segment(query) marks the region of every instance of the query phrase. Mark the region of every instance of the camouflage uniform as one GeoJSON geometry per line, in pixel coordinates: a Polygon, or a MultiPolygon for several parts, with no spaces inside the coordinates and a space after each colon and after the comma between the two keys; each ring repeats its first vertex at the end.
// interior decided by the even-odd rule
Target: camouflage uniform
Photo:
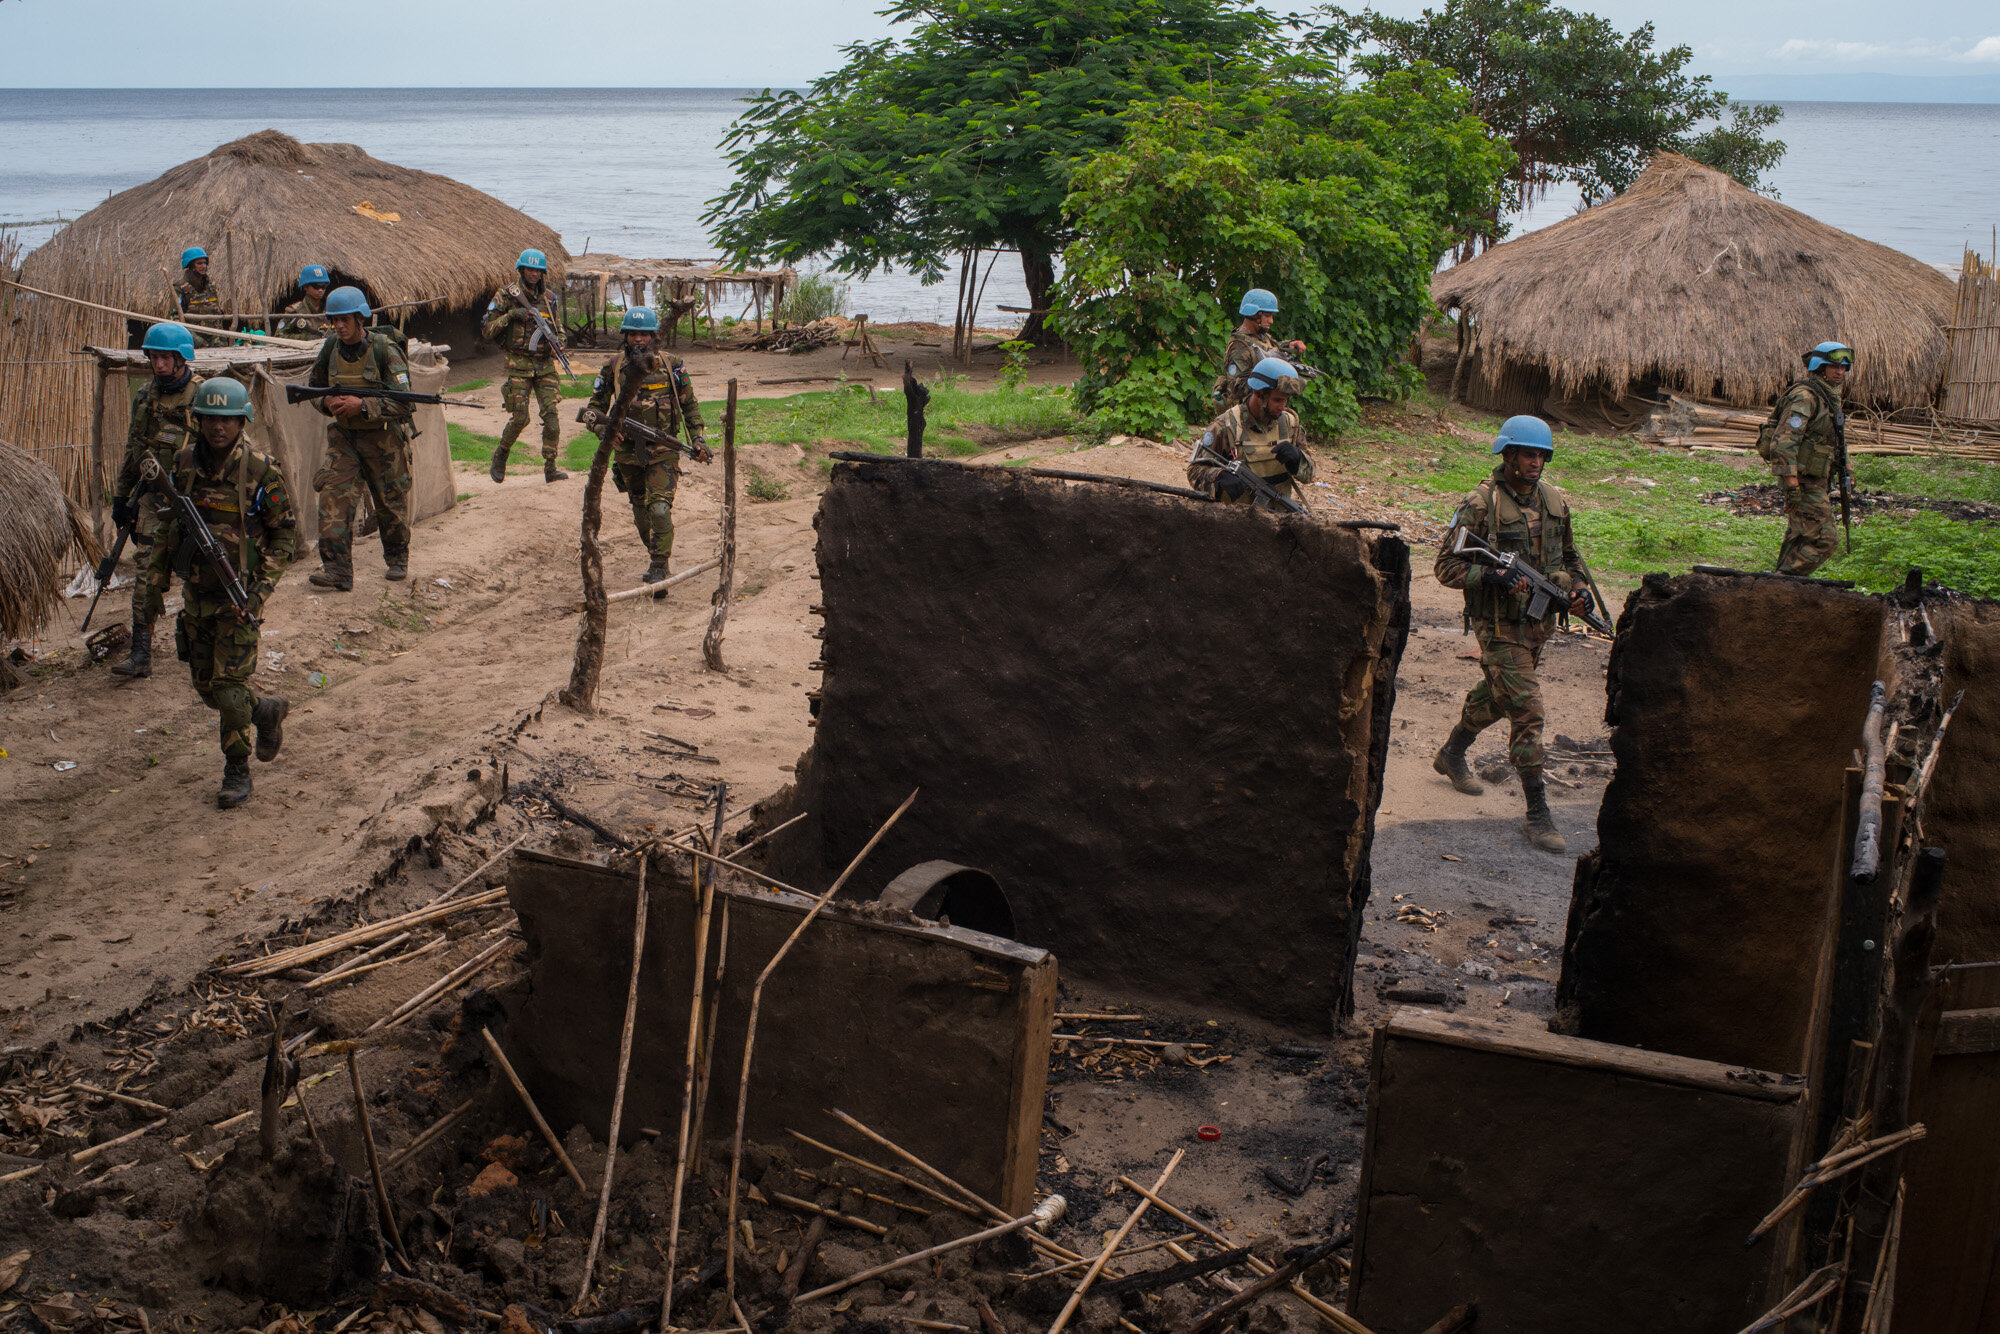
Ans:
{"type": "Polygon", "coordinates": [[[1226,497],[1216,485],[1224,470],[1212,462],[1196,461],[1204,445],[1226,459],[1241,459],[1250,470],[1270,484],[1280,495],[1293,496],[1295,482],[1301,484],[1312,481],[1316,471],[1311,456],[1303,454],[1296,473],[1289,472],[1277,453],[1280,444],[1296,445],[1301,436],[1300,419],[1289,407],[1275,421],[1259,421],[1252,405],[1246,402],[1228,408],[1210,424],[1191,455],[1187,471],[1190,487],[1230,503],[1253,503],[1254,493],[1237,498],[1226,497]]]}
{"type": "Polygon", "coordinates": [[[1587,576],[1574,542],[1568,502],[1559,490],[1544,480],[1537,482],[1534,492],[1524,500],[1504,484],[1504,463],[1467,496],[1441,546],[1433,571],[1441,584],[1464,590],[1468,625],[1479,639],[1483,681],[1468,694],[1458,726],[1466,736],[1474,735],[1504,717],[1512,723],[1508,759],[1524,778],[1540,782],[1544,757],[1542,730],[1545,714],[1537,673],[1540,657],[1562,607],[1553,605],[1540,620],[1526,620],[1527,598],[1510,593],[1499,582],[1501,574],[1451,553],[1457,528],[1465,528],[1503,552],[1519,553],[1564,591],[1586,586],[1587,576]]]}
{"type": "Polygon", "coordinates": [[[1787,531],[1775,568],[1787,574],[1810,575],[1833,554],[1837,546],[1830,487],[1839,460],[1838,432],[1844,423],[1840,387],[1816,374],[1794,382],[1780,399],[1773,414],[1766,455],[1781,486],[1790,476],[1799,479],[1797,488],[1785,487],[1787,531]]]}
{"type": "MultiPolygon", "coordinates": [[[[175,487],[191,498],[237,568],[253,616],[259,616],[276,582],[298,553],[296,521],[282,472],[269,456],[252,450],[247,436],[241,439],[213,474],[196,461],[207,449],[192,444],[178,452],[171,466],[175,487]]],[[[238,620],[220,577],[193,552],[181,568],[185,603],[177,621],[176,654],[189,664],[193,683],[204,703],[220,713],[221,749],[232,761],[248,758],[252,748],[253,714],[259,702],[248,686],[258,658],[259,628],[238,620]]],[[[177,517],[169,516],[154,547],[134,602],[142,599],[157,617],[181,547],[189,541],[177,517]]]]}
{"type": "Polygon", "coordinates": [[[539,403],[542,427],[542,454],[546,464],[555,463],[561,446],[559,421],[560,379],[553,348],[545,343],[530,351],[529,343],[536,326],[528,311],[539,308],[554,327],[560,328],[552,284],[545,280],[539,301],[529,297],[521,283],[509,284],[494,295],[481,324],[481,335],[504,348],[506,377],[502,391],[502,406],[511,414],[501,436],[501,451],[509,450],[528,425],[531,399],[539,403]]]}
{"type": "Polygon", "coordinates": [[[305,293],[296,301],[284,307],[275,331],[278,336],[305,339],[323,338],[330,330],[328,323],[322,316],[325,302],[305,293]]]}
{"type": "Polygon", "coordinates": [[[179,315],[195,333],[197,346],[212,346],[230,343],[229,339],[204,332],[222,328],[221,323],[211,319],[185,321],[186,316],[217,316],[226,310],[218,285],[210,277],[200,288],[196,287],[192,270],[184,270],[182,277],[171,284],[179,315]]]}
{"type": "MultiPolygon", "coordinates": [[[[407,508],[412,488],[410,404],[367,397],[362,416],[332,419],[327,428],[327,458],[312,482],[318,494],[318,552],[325,570],[351,576],[352,522],[364,485],[371,495],[380,530],[385,563],[393,568],[406,566],[411,537],[407,508]]],[[[326,337],[307,381],[310,386],[373,386],[408,391],[411,383],[404,357],[387,335],[371,330],[362,342],[349,347],[335,334],[326,337]]],[[[313,400],[314,409],[332,418],[325,398],[313,400]]]]}
{"type": "MultiPolygon", "coordinates": [[[[188,412],[202,379],[189,368],[183,381],[165,385],[156,377],[148,380],[132,403],[125,455],[113,489],[113,503],[122,505],[138,491],[143,460],[150,455],[164,467],[171,465],[179,450],[196,439],[196,429],[188,412]]],[[[143,546],[152,543],[167,503],[149,491],[139,498],[139,516],[133,538],[143,546]]]]}
{"type": "Polygon", "coordinates": [[[1265,358],[1288,359],[1289,354],[1281,350],[1277,341],[1267,335],[1253,335],[1240,327],[1233,331],[1225,352],[1223,369],[1212,386],[1212,396],[1226,407],[1246,402],[1250,392],[1247,381],[1250,371],[1265,358]]]}
{"type": "MultiPolygon", "coordinates": [[[[629,497],[637,530],[651,557],[663,563],[670,557],[673,543],[672,507],[680,471],[680,451],[620,434],[613,448],[613,483],[629,497]]],[[[692,443],[702,445],[705,424],[682,359],[662,351],[646,356],[647,373],[629,408],[630,417],[667,435],[678,435],[680,423],[685,420],[692,443]]],[[[622,355],[609,359],[597,377],[585,412],[588,419],[601,422],[617,397],[625,361],[622,355]]]]}

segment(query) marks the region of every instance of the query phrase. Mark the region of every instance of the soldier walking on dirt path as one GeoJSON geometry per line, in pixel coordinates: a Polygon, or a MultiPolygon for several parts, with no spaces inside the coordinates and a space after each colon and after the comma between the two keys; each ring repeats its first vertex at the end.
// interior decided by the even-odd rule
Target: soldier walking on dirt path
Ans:
{"type": "MultiPolygon", "coordinates": [[[[202,247],[187,247],[181,254],[182,275],[172,284],[177,316],[183,319],[191,317],[216,317],[223,313],[224,305],[220,289],[209,277],[210,260],[202,247]]],[[[204,345],[225,344],[231,340],[215,336],[210,331],[233,326],[233,320],[227,325],[216,319],[211,318],[192,321],[205,332],[199,341],[204,345]]]]}
{"type": "Polygon", "coordinates": [[[481,336],[500,345],[505,353],[505,376],[501,402],[510,415],[490,464],[490,478],[497,483],[506,481],[505,467],[512,447],[528,424],[531,400],[540,405],[545,482],[556,482],[568,476],[556,466],[560,444],[559,417],[560,381],[556,366],[558,348],[548,341],[536,339],[538,310],[552,328],[560,329],[559,312],[547,283],[547,260],[542,250],[523,249],[516,264],[519,281],[497,291],[481,323],[481,336]]]}
{"type": "Polygon", "coordinates": [[[1232,333],[1225,351],[1223,368],[1212,389],[1213,398],[1225,408],[1245,402],[1251,392],[1246,380],[1251,372],[1262,360],[1302,356],[1306,349],[1302,341],[1281,342],[1272,338],[1270,332],[1279,309],[1275,294],[1258,287],[1247,292],[1238,308],[1243,320],[1232,333]]]}
{"type": "Polygon", "coordinates": [[[1843,451],[1844,416],[1841,387],[1854,362],[1853,349],[1837,342],[1822,342],[1805,357],[1808,374],[1793,382],[1781,397],[1759,438],[1759,451],[1768,460],[1784,495],[1788,529],[1774,567],[1780,573],[1809,576],[1836,550],[1831,492],[1843,451]]]}
{"type": "Polygon", "coordinates": [[[1228,408],[1209,425],[1191,453],[1187,471],[1190,487],[1226,503],[1251,503],[1255,498],[1252,485],[1230,471],[1226,464],[1237,460],[1286,498],[1293,498],[1294,484],[1311,482],[1315,473],[1313,461],[1298,445],[1302,432],[1299,416],[1289,408],[1289,399],[1303,387],[1289,363],[1268,357],[1257,364],[1244,381],[1251,391],[1246,401],[1228,408]]]}
{"type": "MultiPolygon", "coordinates": [[[[177,621],[176,646],[204,703],[219,712],[224,774],[217,800],[223,810],[243,804],[251,794],[249,760],[253,726],[257,759],[269,762],[278,754],[289,701],[277,696],[256,697],[249,685],[258,662],[261,615],[276,582],[298,553],[296,521],[281,468],[268,455],[253,450],[244,430],[255,419],[247,389],[235,379],[220,376],[203,382],[192,407],[199,438],[178,452],[169,468],[175,489],[189,498],[233,565],[249,605],[237,608],[219,571],[197,555],[181,563],[185,603],[177,621]]],[[[193,548],[180,516],[171,512],[151,553],[139,594],[157,616],[178,553],[193,548]]]]}
{"type": "MultiPolygon", "coordinates": [[[[370,493],[379,527],[388,581],[406,579],[411,535],[407,512],[411,489],[411,404],[374,397],[338,394],[312,400],[314,409],[329,417],[326,460],[312,482],[318,494],[318,549],[322,567],[308,578],[312,586],[343,592],[352,590],[352,522],[364,484],[370,493]]],[[[371,311],[360,289],[342,286],[328,295],[327,312],[333,331],[324,341],[307,380],[310,387],[346,386],[408,391],[411,385],[404,355],[387,333],[366,327],[371,311]]]]}
{"type": "Polygon", "coordinates": [[[307,264],[302,267],[298,280],[301,290],[300,298],[284,307],[276,331],[279,336],[303,339],[321,339],[329,330],[324,314],[331,278],[325,265],[307,264]]]}
{"type": "Polygon", "coordinates": [[[1467,624],[1478,639],[1483,680],[1468,693],[1459,723],[1434,758],[1434,768],[1462,792],[1476,796],[1484,791],[1467,764],[1466,751],[1481,730],[1505,717],[1511,725],[1508,757],[1520,776],[1526,803],[1523,831],[1536,847],[1558,853],[1567,843],[1554,824],[1546,799],[1542,734],[1545,712],[1537,673],[1543,649],[1564,607],[1553,603],[1540,619],[1527,619],[1530,584],[1525,575],[1492,569],[1453,552],[1461,528],[1500,552],[1518,555],[1570,596],[1569,610],[1588,610],[1591,595],[1588,575],[1574,542],[1569,503],[1541,474],[1554,453],[1552,431],[1539,417],[1515,416],[1504,422],[1491,450],[1503,461],[1467,495],[1442,543],[1434,568],[1440,584],[1464,590],[1467,624]]]}
{"type": "MultiPolygon", "coordinates": [[[[154,375],[133,400],[124,459],[114,484],[111,513],[115,527],[132,529],[132,541],[140,551],[154,543],[166,511],[164,500],[140,490],[141,468],[148,457],[169,468],[180,450],[194,439],[194,425],[189,411],[202,380],[193,373],[194,341],[191,330],[177,322],[152,324],[141,343],[154,375]]],[[[128,658],[110,667],[112,672],[127,677],[151,676],[151,635],[156,615],[134,591],[128,658]]]]}
{"type": "MultiPolygon", "coordinates": [[[[614,484],[630,498],[636,529],[652,560],[641,581],[652,584],[666,578],[673,542],[672,508],[680,469],[680,451],[621,432],[614,440],[614,484]]],[[[621,325],[625,347],[641,356],[645,376],[628,411],[629,418],[669,436],[677,435],[684,420],[698,461],[709,462],[700,409],[681,358],[655,350],[660,317],[652,308],[636,307],[626,312],[621,325]]],[[[614,355],[599,373],[588,403],[578,419],[597,431],[619,393],[627,359],[614,355]]]]}

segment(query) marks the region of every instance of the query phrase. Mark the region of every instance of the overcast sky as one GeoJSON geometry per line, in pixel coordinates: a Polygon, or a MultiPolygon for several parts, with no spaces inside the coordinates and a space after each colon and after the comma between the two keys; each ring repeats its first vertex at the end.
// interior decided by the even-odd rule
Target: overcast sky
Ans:
{"type": "MultiPolygon", "coordinates": [[[[784,86],[801,84],[837,65],[843,44],[884,35],[878,0],[600,0],[574,5],[525,0],[204,0],[198,5],[149,0],[0,0],[0,39],[15,87],[487,86],[784,86]]],[[[1653,20],[1660,42],[1691,45],[1699,72],[1765,74],[1879,71],[1910,75],[2000,75],[2000,7],[1991,0],[1671,0],[1571,0],[1569,8],[1594,9],[1625,29],[1653,20]]],[[[1422,0],[1380,0],[1385,12],[1415,14],[1422,0]]]]}

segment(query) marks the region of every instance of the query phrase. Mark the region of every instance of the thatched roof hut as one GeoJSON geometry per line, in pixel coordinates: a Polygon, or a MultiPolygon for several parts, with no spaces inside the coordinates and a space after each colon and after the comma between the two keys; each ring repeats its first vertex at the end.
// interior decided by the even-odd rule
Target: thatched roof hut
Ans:
{"type": "Polygon", "coordinates": [[[424,301],[433,311],[473,309],[514,276],[513,259],[527,246],[547,252],[557,281],[568,258],[556,231],[492,197],[450,178],[381,162],[352,144],[308,144],[270,129],[231,142],[110,199],[73,221],[22,262],[21,282],[142,312],[168,312],[182,247],[200,245],[210,253],[210,273],[237,312],[273,312],[297,295],[296,276],[305,263],[325,263],[338,283],[358,284],[377,306],[424,301]]]}
{"type": "Polygon", "coordinates": [[[57,475],[21,449],[0,440],[0,513],[7,517],[0,525],[0,638],[11,639],[29,636],[42,627],[60,604],[67,572],[78,561],[98,559],[100,553],[85,512],[66,497],[57,475]]]}
{"type": "Polygon", "coordinates": [[[1618,398],[1630,391],[1664,387],[1744,407],[1767,402],[1802,371],[1801,352],[1832,338],[1858,350],[1848,401],[1905,407],[1931,402],[1942,384],[1954,288],[1940,272],[1902,253],[1833,228],[1678,154],[1660,154],[1626,192],[1581,214],[1498,246],[1433,278],[1432,295],[1440,307],[1470,318],[1464,380],[1467,398],[1500,411],[1539,411],[1544,399],[1618,398]]]}

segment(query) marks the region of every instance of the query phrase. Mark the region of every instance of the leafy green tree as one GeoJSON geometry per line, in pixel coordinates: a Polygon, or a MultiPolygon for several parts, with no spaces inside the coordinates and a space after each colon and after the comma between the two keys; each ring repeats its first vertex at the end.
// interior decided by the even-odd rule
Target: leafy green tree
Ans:
{"type": "MultiPolygon", "coordinates": [[[[1114,147],[1124,135],[1121,114],[1132,105],[1187,94],[1228,101],[1263,85],[1265,67],[1279,55],[1273,19],[1234,0],[897,0],[883,15],[915,27],[908,35],[847,47],[845,65],[801,92],[765,90],[725,137],[737,182],[703,216],[720,248],[746,264],[830,256],[830,270],[859,277],[893,264],[936,282],[954,256],[966,248],[1018,249],[1032,306],[1044,309],[1054,278],[1054,258],[1073,236],[1062,211],[1072,163],[1114,147]]],[[[1039,319],[1032,316],[1024,337],[1038,334],[1039,319]]]]}
{"type": "Polygon", "coordinates": [[[1495,208],[1511,157],[1468,110],[1468,96],[1438,69],[1422,67],[1387,72],[1357,89],[1324,82],[1253,117],[1229,118],[1187,99],[1132,111],[1124,144],[1078,167],[1066,212],[1078,237],[1066,253],[1056,320],[1086,368],[1077,390],[1078,406],[1118,430],[1165,439],[1216,411],[1208,393],[1243,290],[1260,285],[1276,293],[1282,310],[1280,336],[1306,342],[1309,362],[1327,373],[1295,401],[1309,426],[1327,432],[1353,416],[1356,392],[1402,393],[1413,370],[1396,363],[1417,329],[1434,313],[1427,284],[1443,252],[1495,208]]]}
{"type": "Polygon", "coordinates": [[[1355,64],[1375,72],[1426,62],[1452,70],[1471,92],[1473,111],[1512,146],[1516,156],[1514,209],[1523,207],[1558,182],[1574,182],[1590,202],[1625,188],[1660,150],[1682,153],[1726,171],[1753,188],[1784,153],[1784,144],[1762,137],[1783,113],[1776,107],[1733,104],[1707,77],[1687,73],[1691,50],[1685,45],[1656,50],[1651,23],[1623,35],[1605,19],[1534,0],[1448,0],[1412,19],[1328,6],[1312,35],[1341,58],[1362,50],[1355,64]]]}

